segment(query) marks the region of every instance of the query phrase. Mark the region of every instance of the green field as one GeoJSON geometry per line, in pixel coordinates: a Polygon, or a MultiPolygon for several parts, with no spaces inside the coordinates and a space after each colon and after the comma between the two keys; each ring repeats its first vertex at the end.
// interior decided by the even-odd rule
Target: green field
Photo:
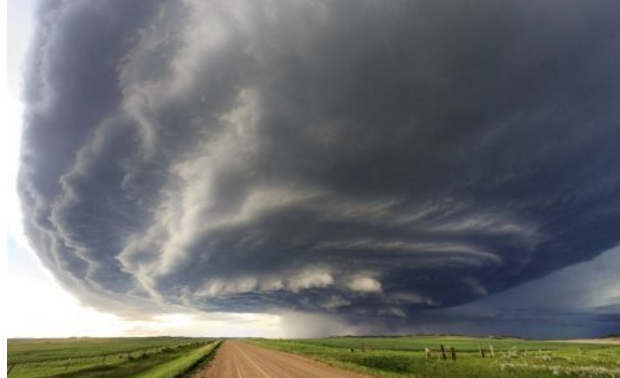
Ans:
{"type": "Polygon", "coordinates": [[[453,337],[377,337],[370,338],[338,337],[336,338],[287,340],[252,339],[248,341],[257,345],[308,356],[331,365],[380,377],[474,378],[515,377],[620,377],[620,345],[604,345],[600,344],[547,342],[512,339],[453,337]],[[456,351],[456,361],[452,361],[449,351],[445,361],[439,348],[442,344],[448,349],[453,346],[456,351]],[[424,348],[433,350],[431,359],[426,359],[424,348]],[[485,354],[484,358],[480,356],[479,344],[485,354]],[[493,346],[493,354],[489,349],[493,346]]]}
{"type": "MultiPolygon", "coordinates": [[[[606,344],[549,342],[514,339],[447,337],[339,337],[318,339],[279,340],[257,339],[246,340],[257,345],[308,356],[331,365],[380,377],[426,377],[430,378],[477,377],[493,378],[498,377],[620,377],[620,345],[606,344]],[[446,361],[439,350],[442,344],[448,352],[446,361]],[[452,346],[456,351],[456,361],[452,361],[449,351],[452,346]],[[426,359],[425,348],[432,349],[432,356],[426,359]],[[483,349],[485,356],[481,358],[479,348],[483,349]]],[[[195,366],[210,358],[219,345],[219,341],[204,339],[159,337],[155,338],[132,338],[8,339],[7,369],[14,367],[8,377],[38,378],[43,377],[69,378],[108,377],[168,378],[181,377],[195,366]]]]}
{"type": "Polygon", "coordinates": [[[12,368],[9,378],[35,378],[44,377],[67,378],[112,377],[172,378],[180,376],[197,364],[208,358],[220,343],[213,340],[188,338],[155,337],[157,338],[81,338],[59,339],[7,339],[7,371],[12,368]]]}

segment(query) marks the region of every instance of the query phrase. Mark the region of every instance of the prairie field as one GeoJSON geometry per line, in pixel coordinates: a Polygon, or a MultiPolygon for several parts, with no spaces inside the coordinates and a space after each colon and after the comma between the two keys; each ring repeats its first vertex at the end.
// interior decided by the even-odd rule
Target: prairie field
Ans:
{"type": "Polygon", "coordinates": [[[40,378],[44,377],[65,378],[114,377],[173,378],[181,376],[192,368],[210,357],[220,343],[214,340],[193,338],[151,337],[149,338],[79,338],[57,339],[7,339],[7,370],[10,378],[40,378]]]}
{"type": "Polygon", "coordinates": [[[481,377],[489,378],[498,377],[506,378],[515,377],[620,377],[620,344],[609,343],[581,342],[534,341],[509,338],[480,338],[430,336],[432,337],[339,337],[319,339],[278,340],[256,339],[250,340],[252,344],[311,357],[316,360],[338,367],[380,377],[468,378],[481,377]],[[451,346],[455,348],[456,360],[453,360],[450,351],[451,346]],[[444,361],[441,349],[442,344],[446,350],[446,358],[444,361]],[[425,351],[427,347],[431,352],[428,358],[425,351]],[[484,354],[482,358],[480,348],[484,354]]]}
{"type": "MultiPolygon", "coordinates": [[[[534,341],[515,338],[477,338],[450,336],[403,336],[399,337],[335,337],[316,339],[248,339],[241,340],[260,347],[301,355],[335,367],[377,377],[397,378],[404,377],[430,378],[475,377],[495,378],[574,377],[620,377],[620,339],[565,341],[534,341]]],[[[36,378],[51,377],[56,378],[127,377],[150,378],[169,378],[188,377],[193,373],[207,369],[207,364],[216,353],[222,341],[202,338],[153,337],[149,338],[80,338],[58,339],[8,339],[8,377],[36,378]]],[[[237,355],[233,364],[242,364],[237,355]]]]}

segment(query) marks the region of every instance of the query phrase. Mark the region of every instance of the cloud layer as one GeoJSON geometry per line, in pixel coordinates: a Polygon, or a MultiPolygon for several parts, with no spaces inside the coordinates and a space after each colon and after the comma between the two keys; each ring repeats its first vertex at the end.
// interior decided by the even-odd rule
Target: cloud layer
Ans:
{"type": "Polygon", "coordinates": [[[370,1],[195,1],[173,2],[118,1],[42,3],[27,72],[27,112],[19,186],[29,239],[41,258],[63,284],[92,304],[121,311],[126,307],[184,306],[209,311],[264,311],[289,310],[356,316],[408,317],[420,310],[457,305],[536,279],[556,270],[594,257],[620,243],[620,70],[620,29],[616,20],[620,4],[614,1],[543,1],[530,4],[504,1],[408,1],[380,2],[370,1]]]}

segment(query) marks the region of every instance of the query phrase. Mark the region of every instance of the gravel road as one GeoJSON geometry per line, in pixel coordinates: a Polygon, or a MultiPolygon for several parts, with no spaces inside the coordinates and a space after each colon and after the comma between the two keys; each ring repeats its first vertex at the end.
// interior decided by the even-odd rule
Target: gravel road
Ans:
{"type": "Polygon", "coordinates": [[[259,347],[238,341],[226,340],[219,349],[215,357],[208,366],[195,374],[193,378],[242,378],[279,378],[283,377],[298,378],[307,378],[311,377],[320,378],[369,378],[369,377],[331,367],[303,357],[269,349],[259,347]]]}

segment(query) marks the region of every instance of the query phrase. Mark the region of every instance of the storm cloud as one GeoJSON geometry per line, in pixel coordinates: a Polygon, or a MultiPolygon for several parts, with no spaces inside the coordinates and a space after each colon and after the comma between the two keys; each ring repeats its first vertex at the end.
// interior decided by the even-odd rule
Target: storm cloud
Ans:
{"type": "Polygon", "coordinates": [[[208,311],[250,312],[283,310],[354,317],[414,317],[417,312],[467,303],[544,276],[565,267],[589,260],[620,244],[620,36],[618,1],[302,1],[204,1],[158,2],[122,1],[46,1],[39,6],[38,27],[26,74],[26,123],[19,186],[28,237],[43,262],[66,287],[91,304],[120,311],[127,305],[153,309],[164,304],[208,311]]]}

